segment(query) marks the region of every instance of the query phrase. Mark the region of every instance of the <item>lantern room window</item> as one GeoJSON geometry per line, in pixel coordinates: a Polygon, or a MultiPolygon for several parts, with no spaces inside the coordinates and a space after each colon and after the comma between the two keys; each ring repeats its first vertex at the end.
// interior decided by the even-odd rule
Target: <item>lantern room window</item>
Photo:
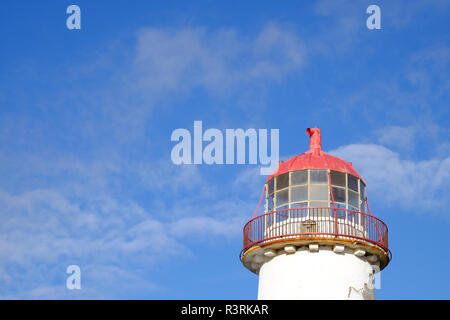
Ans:
{"type": "Polygon", "coordinates": [[[346,189],[344,188],[334,187],[333,185],[332,189],[334,200],[337,203],[346,203],[346,189]]]}
{"type": "Polygon", "coordinates": [[[308,207],[308,202],[302,202],[298,203],[293,203],[290,205],[292,209],[293,208],[301,208],[308,207]]]}
{"type": "Polygon", "coordinates": [[[352,175],[346,173],[333,170],[329,170],[307,169],[284,173],[271,179],[266,186],[266,212],[288,208],[319,207],[333,207],[333,201],[336,208],[342,208],[365,212],[365,185],[360,179],[352,175]],[[332,196],[330,193],[330,177],[331,179],[331,184],[332,196]]]}
{"type": "Polygon", "coordinates": [[[270,212],[274,210],[274,195],[272,194],[268,197],[267,202],[267,212],[270,212]]]}
{"type": "Polygon", "coordinates": [[[321,186],[311,185],[310,188],[310,199],[311,201],[318,200],[322,200],[328,202],[329,200],[329,187],[326,185],[321,186]]]}
{"type": "Polygon", "coordinates": [[[308,187],[306,186],[302,186],[304,187],[295,187],[291,189],[291,202],[307,201],[308,199],[308,187]]]}
{"type": "Polygon", "coordinates": [[[360,212],[366,213],[364,212],[366,212],[365,207],[365,200],[361,198],[360,201],[360,212]]]}
{"type": "Polygon", "coordinates": [[[271,179],[267,185],[267,191],[269,195],[272,195],[274,191],[274,179],[271,179]]]}
{"type": "Polygon", "coordinates": [[[346,187],[346,174],[342,172],[334,171],[333,170],[330,172],[331,178],[331,184],[335,186],[346,187]]]}
{"type": "Polygon", "coordinates": [[[303,170],[299,171],[295,171],[291,173],[291,184],[292,186],[301,185],[306,185],[308,182],[308,171],[306,170],[303,170]]]}
{"type": "Polygon", "coordinates": [[[288,187],[289,185],[289,172],[278,176],[276,179],[276,189],[277,191],[288,187]]]}
{"type": "Polygon", "coordinates": [[[365,187],[364,183],[360,180],[360,211],[365,213],[366,212],[365,208],[366,206],[365,197],[365,187]]]}
{"type": "Polygon", "coordinates": [[[358,192],[358,179],[355,177],[351,175],[348,175],[348,188],[354,191],[358,192]]]}
{"type": "Polygon", "coordinates": [[[289,202],[289,190],[287,189],[285,190],[284,190],[276,192],[275,202],[276,204],[277,209],[281,209],[280,206],[287,205],[289,202]]]}
{"type": "MultiPolygon", "coordinates": [[[[289,213],[287,210],[285,211],[281,211],[278,215],[277,213],[276,220],[277,222],[281,222],[288,219],[289,215],[289,213]]],[[[288,206],[283,206],[278,210],[282,210],[288,209],[288,206]]]]}
{"type": "Polygon", "coordinates": [[[310,184],[328,184],[328,171],[326,170],[310,170],[310,184]]]}
{"type": "Polygon", "coordinates": [[[350,190],[348,192],[348,201],[349,209],[358,210],[359,208],[359,194],[354,192],[350,190]]]}
{"type": "Polygon", "coordinates": [[[361,180],[360,183],[360,191],[361,197],[365,198],[365,186],[363,182],[361,180]]]}

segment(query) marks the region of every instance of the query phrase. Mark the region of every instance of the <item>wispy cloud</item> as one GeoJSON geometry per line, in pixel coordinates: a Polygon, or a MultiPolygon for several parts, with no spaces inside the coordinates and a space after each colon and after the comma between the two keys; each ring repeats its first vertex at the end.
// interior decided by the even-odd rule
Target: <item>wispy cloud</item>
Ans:
{"type": "Polygon", "coordinates": [[[274,24],[268,24],[254,37],[243,36],[235,29],[222,29],[214,31],[200,27],[194,28],[168,29],[146,28],[139,31],[135,58],[133,63],[134,69],[131,76],[137,80],[133,84],[155,92],[180,91],[200,87],[220,92],[225,90],[236,89],[238,85],[247,84],[251,81],[262,81],[277,80],[303,66],[305,62],[306,50],[300,38],[293,32],[282,28],[274,24]]]}
{"type": "Polygon", "coordinates": [[[415,146],[414,139],[417,133],[415,128],[411,126],[406,127],[396,126],[387,126],[389,127],[382,128],[377,130],[377,134],[379,138],[379,142],[383,145],[397,147],[401,149],[411,150],[415,146]]]}
{"type": "Polygon", "coordinates": [[[450,157],[415,161],[402,159],[399,153],[394,152],[383,146],[371,144],[350,144],[329,152],[334,155],[352,162],[355,167],[367,183],[368,198],[374,197],[378,201],[389,206],[412,210],[417,213],[440,214],[449,218],[447,209],[450,203],[447,195],[450,190],[450,157]]]}
{"type": "MultiPolygon", "coordinates": [[[[118,287],[130,282],[129,290],[144,288],[139,283],[148,283],[148,290],[163,290],[145,274],[139,274],[134,270],[150,268],[155,262],[175,255],[189,257],[192,253],[189,243],[239,238],[244,220],[250,216],[255,204],[248,201],[248,194],[234,200],[232,192],[223,193],[234,188],[233,180],[216,182],[202,174],[197,166],[175,166],[146,140],[146,125],[162,101],[189,94],[192,90],[205,90],[218,98],[240,92],[247,92],[252,87],[277,82],[300,70],[305,65],[306,49],[296,32],[271,22],[252,35],[244,34],[235,28],[211,29],[203,27],[159,28],[144,28],[136,33],[136,45],[131,49],[119,45],[108,49],[86,65],[66,67],[70,78],[97,83],[90,91],[81,86],[50,93],[30,92],[28,98],[33,101],[40,118],[29,115],[25,107],[1,118],[0,161],[4,175],[0,187],[0,216],[3,222],[0,226],[0,271],[0,296],[25,298],[76,297],[65,290],[65,268],[70,264],[79,264],[90,285],[82,290],[84,298],[103,297],[108,291],[107,287],[118,287]],[[152,159],[145,148],[157,156],[152,159]],[[117,64],[118,55],[124,60],[117,64]]],[[[167,149],[171,146],[167,135],[167,149]]]]}
{"type": "MultiPolygon", "coordinates": [[[[168,162],[159,162],[137,165],[133,169],[120,163],[102,169],[100,164],[72,160],[67,163],[55,161],[52,171],[43,164],[27,171],[23,178],[37,176],[41,178],[51,177],[52,187],[45,188],[34,185],[30,191],[0,191],[0,216],[3,222],[0,227],[0,269],[1,297],[6,298],[91,298],[120,297],[107,295],[109,291],[117,293],[117,290],[107,290],[103,277],[108,277],[107,286],[129,288],[129,291],[142,290],[149,293],[164,289],[146,274],[135,273],[136,268],[150,270],[156,261],[161,262],[176,256],[188,259],[195,255],[190,246],[200,242],[210,243],[240,238],[243,223],[251,214],[250,210],[255,204],[245,199],[233,199],[232,193],[213,192],[217,184],[207,180],[196,166],[180,167],[168,162]],[[65,292],[65,268],[71,264],[81,265],[83,276],[90,280],[80,294],[65,292]],[[147,195],[155,198],[150,206],[141,205],[132,192],[124,190],[125,186],[114,186],[115,182],[133,180],[139,190],[144,190],[147,195]]],[[[222,180],[221,190],[233,190],[234,179],[227,184],[222,180]]]]}
{"type": "MultiPolygon", "coordinates": [[[[0,120],[0,219],[0,296],[6,298],[115,298],[135,292],[160,292],[166,289],[151,273],[155,264],[175,257],[179,260],[195,257],[201,245],[240,239],[243,225],[255,210],[265,178],[260,176],[258,167],[226,172],[198,166],[174,166],[168,156],[172,120],[179,121],[201,114],[223,123],[224,104],[234,124],[250,118],[253,126],[258,116],[263,113],[264,124],[270,121],[278,105],[264,114],[259,103],[270,86],[299,75],[313,59],[326,66],[335,54],[343,57],[362,42],[361,32],[365,31],[365,2],[317,1],[315,8],[319,23],[310,27],[314,32],[303,34],[283,24],[269,23],[254,32],[245,32],[236,27],[216,28],[197,26],[170,28],[145,27],[102,50],[86,50],[89,62],[68,66],[59,65],[53,70],[43,70],[38,62],[24,65],[18,72],[20,81],[25,71],[28,83],[15,86],[15,96],[1,89],[0,101],[15,111],[2,114],[0,120]],[[79,294],[65,289],[65,268],[70,264],[80,264],[83,276],[83,288],[79,294]],[[199,107],[208,109],[197,113],[192,110],[197,98],[208,101],[199,107]],[[42,85],[43,79],[52,83],[50,88],[42,85]],[[101,52],[94,59],[91,51],[101,52]],[[228,103],[233,98],[243,103],[228,103]],[[194,102],[186,102],[195,94],[194,102]],[[247,107],[253,103],[259,109],[247,107]]],[[[379,144],[356,144],[341,147],[331,152],[352,162],[367,182],[369,194],[388,204],[408,208],[418,206],[424,209],[448,206],[449,151],[435,154],[428,160],[410,160],[395,151],[415,150],[420,130],[419,124],[426,124],[435,137],[446,130],[429,115],[434,97],[445,98],[448,91],[448,48],[443,44],[414,53],[403,62],[403,78],[367,83],[359,92],[350,84],[350,91],[336,97],[336,103],[330,102],[332,97],[319,86],[320,96],[313,96],[313,100],[323,99],[339,111],[331,113],[340,121],[342,113],[350,118],[342,121],[345,126],[358,115],[363,114],[368,122],[378,122],[372,138],[379,144]],[[379,114],[383,114],[383,128],[379,128],[379,114]],[[405,79],[411,86],[406,89],[402,86],[405,79]]],[[[398,20],[399,29],[412,22],[421,5],[405,3],[405,7],[397,11],[384,10],[395,5],[382,6],[383,24],[404,13],[404,21],[398,20]],[[403,11],[415,9],[412,15],[403,11]]],[[[434,139],[442,148],[442,139],[434,139]]]]}
{"type": "MultiPolygon", "coordinates": [[[[136,285],[150,282],[142,275],[140,280],[134,270],[141,268],[150,269],[156,261],[160,262],[178,255],[189,257],[192,251],[186,245],[186,240],[199,241],[219,239],[239,236],[244,218],[241,205],[221,200],[210,205],[210,210],[205,210],[205,203],[189,208],[183,207],[182,214],[175,214],[175,218],[164,219],[145,210],[135,203],[120,203],[111,197],[74,199],[70,199],[55,190],[36,190],[18,195],[12,195],[5,192],[0,193],[0,200],[2,207],[0,214],[4,222],[0,228],[0,255],[2,274],[0,278],[2,285],[0,295],[7,298],[13,291],[15,297],[28,298],[77,297],[58,293],[65,284],[64,268],[71,264],[80,264],[84,276],[91,279],[87,284],[88,290],[82,293],[82,297],[87,298],[97,297],[105,294],[104,288],[97,276],[103,274],[96,269],[114,266],[117,270],[112,274],[108,270],[109,286],[118,286],[128,278],[134,276],[136,285]],[[60,289],[52,290],[54,282],[59,282],[60,289]],[[92,288],[97,288],[99,292],[94,292],[92,288]]],[[[176,205],[165,208],[165,214],[178,209],[176,205]]]]}

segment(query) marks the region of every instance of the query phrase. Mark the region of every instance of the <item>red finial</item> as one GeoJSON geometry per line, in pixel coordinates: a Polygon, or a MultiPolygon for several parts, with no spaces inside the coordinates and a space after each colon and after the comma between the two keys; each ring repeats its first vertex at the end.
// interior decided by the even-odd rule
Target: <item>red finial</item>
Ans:
{"type": "Polygon", "coordinates": [[[310,151],[314,153],[319,155],[321,151],[321,132],[319,128],[308,128],[306,131],[306,133],[310,135],[310,151]]]}

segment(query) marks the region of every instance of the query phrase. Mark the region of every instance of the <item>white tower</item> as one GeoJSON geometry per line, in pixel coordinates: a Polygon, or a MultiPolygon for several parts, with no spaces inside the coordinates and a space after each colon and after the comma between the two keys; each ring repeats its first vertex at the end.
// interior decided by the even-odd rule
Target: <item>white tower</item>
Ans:
{"type": "Polygon", "coordinates": [[[244,227],[244,247],[241,253],[241,261],[250,270],[259,275],[258,299],[374,299],[373,276],[389,264],[391,256],[388,246],[388,230],[385,224],[370,213],[365,192],[366,184],[350,163],[325,153],[321,149],[321,134],[319,128],[308,128],[307,132],[310,136],[310,150],[279,164],[278,169],[267,179],[264,190],[265,200],[265,213],[250,220],[244,227]]]}

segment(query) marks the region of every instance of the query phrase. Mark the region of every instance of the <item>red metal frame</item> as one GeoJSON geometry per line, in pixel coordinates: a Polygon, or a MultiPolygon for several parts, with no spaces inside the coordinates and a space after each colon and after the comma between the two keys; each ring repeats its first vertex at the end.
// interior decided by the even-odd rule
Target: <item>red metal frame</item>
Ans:
{"type": "Polygon", "coordinates": [[[262,214],[248,221],[244,228],[244,238],[243,249],[240,254],[241,258],[246,251],[255,246],[286,238],[309,237],[309,236],[328,237],[332,240],[337,238],[346,239],[354,239],[376,245],[386,251],[390,260],[391,254],[388,248],[388,228],[384,222],[370,214],[365,213],[353,210],[333,207],[305,207],[301,208],[285,209],[262,214]],[[301,230],[305,227],[314,226],[315,230],[310,231],[301,230]]]}

